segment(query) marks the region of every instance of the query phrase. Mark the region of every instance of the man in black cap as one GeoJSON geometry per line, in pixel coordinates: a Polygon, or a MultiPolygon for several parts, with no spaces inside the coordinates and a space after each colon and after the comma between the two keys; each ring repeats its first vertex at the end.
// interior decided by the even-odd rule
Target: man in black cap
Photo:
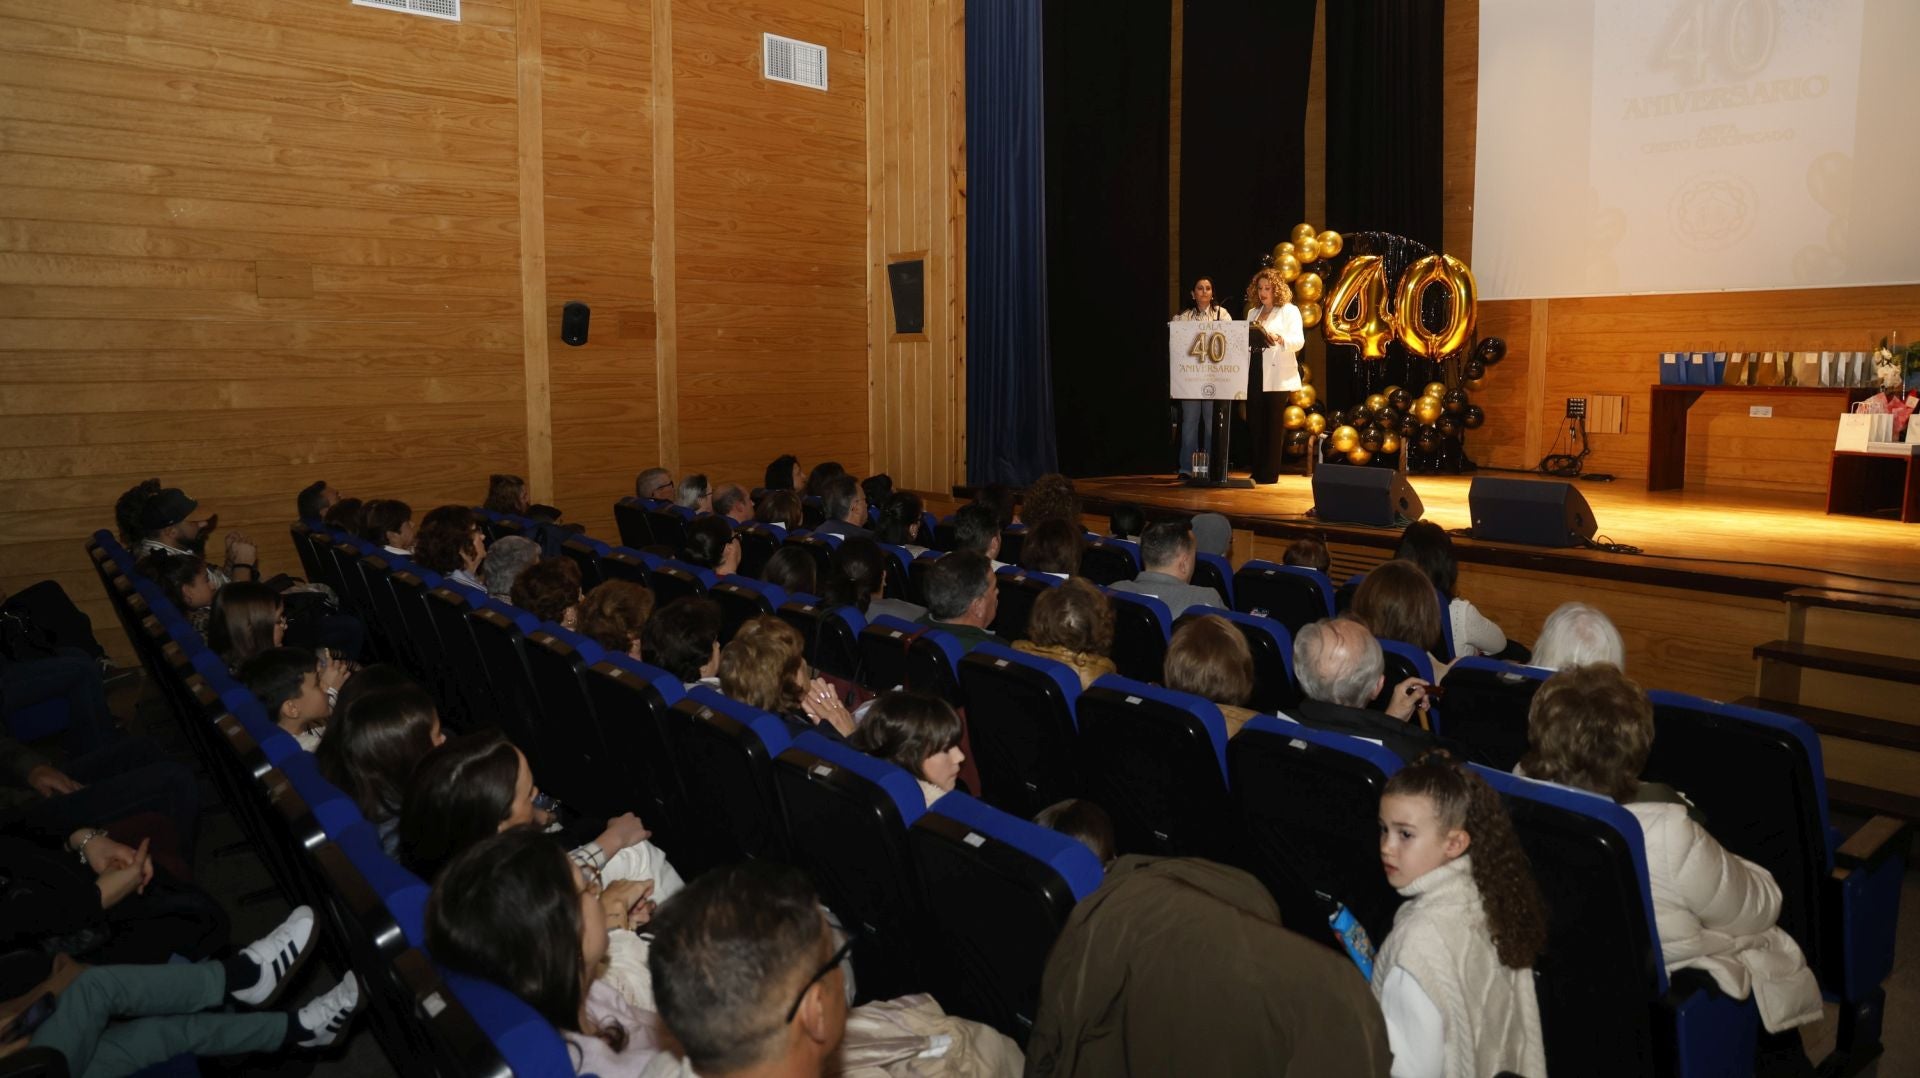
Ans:
{"type": "MultiPolygon", "coordinates": [[[[158,491],[140,507],[140,524],[144,537],[136,554],[143,556],[157,550],[179,555],[204,555],[206,536],[211,530],[212,521],[191,519],[198,503],[178,488],[169,487],[158,491]]],[[[216,589],[234,580],[260,580],[256,546],[240,532],[229,532],[226,537],[224,563],[218,568],[209,563],[208,570],[216,589]]]]}

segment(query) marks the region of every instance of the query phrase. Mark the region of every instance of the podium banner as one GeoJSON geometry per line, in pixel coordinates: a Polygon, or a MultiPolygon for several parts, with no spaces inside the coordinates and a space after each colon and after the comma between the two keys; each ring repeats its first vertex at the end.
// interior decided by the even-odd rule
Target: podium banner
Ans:
{"type": "Polygon", "coordinates": [[[1176,321],[1168,322],[1169,396],[1174,399],[1232,400],[1245,398],[1250,358],[1249,324],[1246,320],[1223,321],[1176,321]]]}

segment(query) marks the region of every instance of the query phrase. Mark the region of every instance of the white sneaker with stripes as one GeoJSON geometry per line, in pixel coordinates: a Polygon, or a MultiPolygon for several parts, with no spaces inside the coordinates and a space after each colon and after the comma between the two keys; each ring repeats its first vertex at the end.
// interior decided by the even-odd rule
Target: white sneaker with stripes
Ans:
{"type": "Polygon", "coordinates": [[[236,1002],[255,1007],[265,1007],[273,1001],[312,951],[316,933],[316,920],[311,908],[303,905],[295,908],[280,926],[242,950],[260,969],[260,978],[254,985],[230,990],[230,994],[236,1002]]]}
{"type": "Polygon", "coordinates": [[[325,1048],[333,1044],[350,1023],[359,1006],[361,998],[357,977],[350,972],[336,987],[311,1001],[296,1012],[295,1020],[309,1036],[297,1042],[299,1047],[311,1049],[325,1048]]]}

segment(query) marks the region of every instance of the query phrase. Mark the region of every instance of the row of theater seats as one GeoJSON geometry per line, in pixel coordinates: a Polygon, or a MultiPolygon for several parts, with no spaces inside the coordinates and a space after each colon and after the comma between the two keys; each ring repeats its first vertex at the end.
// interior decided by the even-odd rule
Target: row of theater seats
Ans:
{"type": "Polygon", "coordinates": [[[1076,901],[1100,885],[1101,865],[1085,846],[959,793],[929,809],[909,774],[808,732],[794,737],[779,719],[698,686],[689,691],[663,672],[453,583],[356,539],[300,525],[294,532],[318,579],[335,581],[369,619],[370,637],[388,646],[407,641],[387,657],[413,667],[431,685],[436,669],[453,674],[442,685],[471,677],[464,695],[441,695],[455,728],[499,724],[528,753],[543,789],[591,817],[638,811],[680,870],[689,876],[742,857],[772,857],[805,867],[831,909],[859,937],[853,951],[856,980],[864,999],[930,990],[950,1012],[986,1022],[1021,1040],[1031,1025],[1045,951],[1076,901]]]}
{"type": "MultiPolygon", "coordinates": [[[[982,781],[980,799],[1023,817],[1063,796],[1089,796],[1110,810],[1125,851],[1212,857],[1247,867],[1270,885],[1295,924],[1311,931],[1332,898],[1343,902],[1381,939],[1399,902],[1378,870],[1373,819],[1380,789],[1399,761],[1378,747],[1263,716],[1228,743],[1217,708],[1205,701],[1120,676],[1103,679],[1084,693],[1067,667],[989,643],[964,656],[945,634],[882,617],[856,631],[858,672],[877,688],[903,683],[945,695],[964,710],[982,781]]],[[[1889,970],[1900,873],[1899,843],[1878,821],[1844,846],[1829,827],[1817,737],[1795,720],[1658,693],[1660,735],[1648,775],[1693,793],[1728,847],[1770,868],[1787,898],[1781,924],[1798,939],[1843,1010],[1843,1047],[1865,1053],[1877,1046],[1880,986],[1889,970]]],[[[1732,1007],[1701,985],[1675,993],[1662,977],[1637,827],[1623,810],[1599,798],[1487,772],[1512,806],[1553,908],[1554,941],[1539,973],[1554,1071],[1572,1073],[1631,1057],[1650,1072],[1699,1073],[1702,1059],[1738,1059],[1751,1042],[1752,1007],[1732,1007]]],[[[897,859],[845,866],[840,842],[810,850],[805,829],[791,825],[797,794],[781,781],[787,734],[779,721],[697,688],[678,708],[728,736],[674,740],[672,707],[649,713],[668,730],[652,750],[728,780],[699,792],[657,775],[653,786],[615,779],[628,790],[668,790],[696,815],[724,823],[699,841],[730,851],[792,857],[809,866],[838,909],[873,927],[873,941],[906,941],[866,966],[879,985],[912,985],[911,930],[887,914],[911,906],[884,883],[904,879],[897,859]]],[[[1546,672],[1475,658],[1458,663],[1446,682],[1448,711],[1435,726],[1509,767],[1524,747],[1527,703],[1546,672]]],[[[1273,693],[1292,691],[1288,630],[1275,619],[1221,610],[1247,633],[1273,693]]],[[[546,628],[527,638],[526,658],[588,646],[546,628]]],[[[561,672],[529,697],[578,700],[561,672]]],[[[1244,596],[1249,573],[1285,579],[1302,571],[1249,564],[1235,582],[1244,596]]],[[[804,734],[791,747],[817,758],[839,748],[804,734]]],[[[549,727],[589,713],[570,701],[549,712],[549,727]]],[[[583,667],[617,681],[624,661],[601,658],[583,667]]],[[[895,813],[915,801],[896,771],[895,813]]],[[[840,775],[879,765],[854,759],[835,764],[840,775]]],[[[791,620],[808,616],[791,601],[776,608],[791,620]]],[[[859,615],[839,611],[836,623],[849,626],[859,615]]]]}

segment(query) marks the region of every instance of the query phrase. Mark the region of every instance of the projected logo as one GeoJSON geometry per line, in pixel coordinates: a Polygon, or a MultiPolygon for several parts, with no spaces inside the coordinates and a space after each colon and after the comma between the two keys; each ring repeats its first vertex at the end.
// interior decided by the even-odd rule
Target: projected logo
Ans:
{"type": "Polygon", "coordinates": [[[1707,252],[1722,250],[1740,241],[1751,231],[1756,217],[1757,195],[1751,183],[1743,177],[1721,171],[1692,176],[1677,188],[1669,201],[1668,215],[1671,232],[1680,242],[1697,251],[1707,252]]]}

